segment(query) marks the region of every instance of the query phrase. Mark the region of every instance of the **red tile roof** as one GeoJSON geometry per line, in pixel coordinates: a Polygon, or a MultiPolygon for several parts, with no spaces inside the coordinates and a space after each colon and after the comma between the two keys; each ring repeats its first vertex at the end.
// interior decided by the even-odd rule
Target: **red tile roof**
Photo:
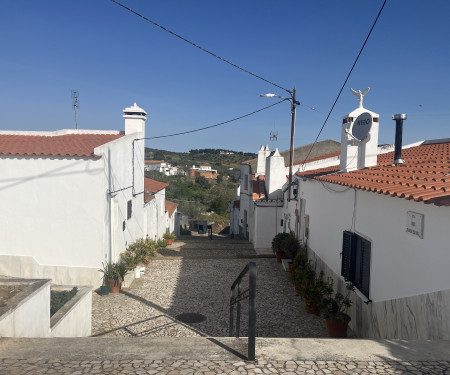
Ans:
{"type": "Polygon", "coordinates": [[[253,200],[258,200],[265,197],[265,176],[261,175],[257,177],[253,177],[253,200]]]}
{"type": "Polygon", "coordinates": [[[155,197],[155,196],[145,191],[144,192],[144,203],[147,203],[156,198],[155,197]]]}
{"type": "Polygon", "coordinates": [[[165,209],[167,213],[168,211],[169,217],[170,218],[171,218],[174,212],[178,206],[178,204],[167,200],[165,202],[165,209]]]}
{"type": "Polygon", "coordinates": [[[144,189],[146,192],[155,193],[160,191],[166,188],[169,184],[162,182],[157,181],[149,178],[144,178],[144,189]]]}
{"type": "Polygon", "coordinates": [[[378,155],[378,162],[376,166],[344,173],[331,173],[338,171],[338,166],[324,168],[313,171],[297,172],[296,175],[310,178],[377,193],[427,203],[450,206],[450,142],[445,143],[423,144],[419,146],[403,149],[401,154],[406,164],[392,165],[395,156],[393,152],[378,155]]]}
{"type": "Polygon", "coordinates": [[[19,155],[23,156],[27,155],[46,156],[97,157],[94,153],[94,148],[119,138],[124,134],[68,134],[52,136],[18,135],[0,134],[0,154],[7,155],[19,155]]]}
{"type": "Polygon", "coordinates": [[[155,164],[166,163],[162,160],[145,160],[145,163],[150,164],[155,164]]]}

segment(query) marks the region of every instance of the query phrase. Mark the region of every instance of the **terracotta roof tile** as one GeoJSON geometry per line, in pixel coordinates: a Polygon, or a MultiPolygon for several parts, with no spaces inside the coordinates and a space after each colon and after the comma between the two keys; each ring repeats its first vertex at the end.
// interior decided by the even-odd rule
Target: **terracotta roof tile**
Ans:
{"type": "Polygon", "coordinates": [[[376,166],[344,173],[333,173],[338,171],[338,166],[331,167],[310,171],[296,173],[296,175],[359,189],[411,200],[440,205],[450,205],[450,142],[444,143],[424,144],[402,150],[402,157],[406,163],[393,166],[394,152],[387,153],[378,155],[378,162],[376,166]]]}
{"type": "Polygon", "coordinates": [[[145,160],[145,163],[150,164],[155,164],[166,163],[162,160],[145,160]]]}
{"type": "Polygon", "coordinates": [[[149,178],[144,178],[144,189],[146,192],[155,193],[160,191],[164,189],[169,186],[169,184],[162,182],[157,181],[149,178]]]}
{"type": "Polygon", "coordinates": [[[265,197],[265,176],[259,175],[261,176],[255,177],[253,179],[253,200],[258,200],[265,197]]]}
{"type": "Polygon", "coordinates": [[[178,204],[167,200],[165,202],[165,209],[167,213],[168,211],[169,217],[170,218],[171,218],[174,212],[178,206],[178,204]]]}
{"type": "Polygon", "coordinates": [[[156,198],[155,197],[155,196],[145,191],[144,192],[144,203],[147,203],[156,198]]]}
{"type": "Polygon", "coordinates": [[[68,134],[52,136],[18,135],[0,134],[0,154],[7,155],[11,155],[30,156],[34,155],[39,156],[60,156],[97,157],[94,154],[94,148],[124,136],[121,134],[68,134]]]}

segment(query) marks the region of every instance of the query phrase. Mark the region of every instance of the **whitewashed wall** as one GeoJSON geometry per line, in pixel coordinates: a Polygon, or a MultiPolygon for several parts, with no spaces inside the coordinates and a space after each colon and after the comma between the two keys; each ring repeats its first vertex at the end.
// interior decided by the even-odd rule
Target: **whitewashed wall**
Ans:
{"type": "Polygon", "coordinates": [[[283,216],[283,203],[281,202],[258,202],[255,204],[254,217],[254,234],[252,242],[257,252],[265,252],[269,253],[272,252],[271,245],[273,238],[277,233],[283,232],[283,228],[280,223],[283,216]]]}
{"type": "Polygon", "coordinates": [[[373,337],[396,338],[449,338],[450,334],[445,328],[446,316],[440,307],[449,305],[450,275],[448,271],[450,234],[448,229],[450,213],[449,207],[439,207],[365,191],[350,189],[334,184],[326,184],[327,188],[337,190],[331,193],[320,182],[309,180],[300,182],[300,197],[306,199],[306,212],[309,216],[310,228],[309,247],[320,260],[340,279],[341,266],[342,236],[344,230],[352,230],[372,242],[370,289],[370,299],[374,302],[366,306],[361,302],[367,299],[357,291],[352,323],[358,334],[365,337],[370,333],[373,337]],[[424,214],[424,238],[421,239],[406,232],[407,210],[424,214]],[[424,304],[425,299],[428,310],[438,312],[431,317],[424,314],[424,304]],[[435,324],[429,324],[428,319],[435,319],[435,324]]]}

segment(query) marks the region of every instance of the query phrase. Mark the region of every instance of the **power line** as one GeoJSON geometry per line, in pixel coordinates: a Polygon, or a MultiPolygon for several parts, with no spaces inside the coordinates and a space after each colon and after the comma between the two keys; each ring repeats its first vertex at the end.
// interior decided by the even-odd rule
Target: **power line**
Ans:
{"type": "Polygon", "coordinates": [[[182,132],[165,135],[145,138],[140,138],[143,139],[156,139],[169,137],[192,133],[212,128],[236,121],[241,119],[252,115],[272,107],[279,104],[283,102],[288,99],[284,99],[265,107],[259,109],[247,114],[216,124],[196,129],[182,132]]]}
{"type": "Polygon", "coordinates": [[[191,41],[176,33],[157,23],[153,21],[141,14],[115,0],[110,0],[113,2],[132,13],[140,17],[146,21],[156,26],[178,38],[191,45],[207,53],[228,64],[259,79],[274,86],[286,91],[289,93],[292,93],[292,91],[287,89],[256,74],[251,72],[248,70],[237,65],[226,59],[221,57],[214,53],[206,49],[191,41]]]}
{"type": "Polygon", "coordinates": [[[364,42],[351,68],[338,94],[325,120],[318,134],[307,155],[302,164],[302,167],[310,155],[313,149],[329,118],[336,104],[339,99],[342,92],[352,72],[358,61],[360,56],[363,51],[368,40],[381,14],[387,1],[388,0],[384,0],[383,4],[364,42]]]}

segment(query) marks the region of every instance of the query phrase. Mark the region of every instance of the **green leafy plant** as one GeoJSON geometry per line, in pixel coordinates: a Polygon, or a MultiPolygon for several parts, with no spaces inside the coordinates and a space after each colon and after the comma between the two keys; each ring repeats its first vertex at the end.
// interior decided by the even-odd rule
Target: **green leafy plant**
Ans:
{"type": "Polygon", "coordinates": [[[176,239],[176,235],[174,233],[170,233],[168,232],[164,234],[163,237],[163,238],[168,240],[169,239],[175,240],[176,239]]]}
{"type": "Polygon", "coordinates": [[[101,264],[104,266],[99,271],[103,273],[103,285],[107,286],[109,280],[113,280],[120,284],[122,283],[125,275],[128,269],[124,262],[106,262],[101,264]]]}
{"type": "Polygon", "coordinates": [[[57,291],[51,290],[50,295],[50,316],[52,316],[65,304],[71,299],[75,296],[78,290],[77,287],[73,287],[72,290],[57,291]]]}
{"type": "Polygon", "coordinates": [[[281,241],[281,248],[287,258],[292,259],[294,259],[301,248],[300,242],[297,240],[293,231],[291,231],[286,238],[281,241]]]}
{"type": "Polygon", "coordinates": [[[284,240],[285,240],[289,238],[289,234],[287,233],[277,233],[279,234],[275,235],[272,241],[272,249],[274,253],[284,253],[282,244],[284,240]]]}
{"type": "Polygon", "coordinates": [[[333,296],[333,283],[332,279],[329,279],[328,286],[326,287],[325,294],[322,300],[321,306],[321,310],[324,317],[328,319],[332,319],[341,322],[349,321],[350,319],[347,313],[352,304],[352,300],[350,299],[350,295],[354,292],[355,288],[352,283],[347,283],[346,288],[345,295],[340,292],[336,292],[333,296]]]}

